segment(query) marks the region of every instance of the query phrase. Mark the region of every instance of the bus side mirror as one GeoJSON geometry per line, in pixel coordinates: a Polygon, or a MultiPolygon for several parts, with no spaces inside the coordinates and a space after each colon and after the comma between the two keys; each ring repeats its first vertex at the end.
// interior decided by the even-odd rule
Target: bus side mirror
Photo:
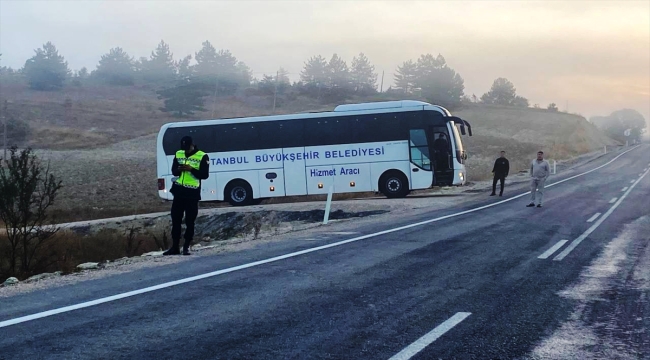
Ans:
{"type": "Polygon", "coordinates": [[[461,133],[462,135],[466,135],[465,126],[463,125],[460,126],[461,133]]]}

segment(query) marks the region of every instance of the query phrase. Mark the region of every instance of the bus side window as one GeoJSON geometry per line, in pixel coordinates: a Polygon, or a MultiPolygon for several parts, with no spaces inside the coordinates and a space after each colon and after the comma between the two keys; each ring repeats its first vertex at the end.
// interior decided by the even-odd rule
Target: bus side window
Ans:
{"type": "Polygon", "coordinates": [[[258,123],[260,143],[256,147],[263,149],[288,148],[295,147],[301,147],[303,144],[303,138],[304,120],[273,121],[258,123]]]}
{"type": "Polygon", "coordinates": [[[423,129],[410,129],[410,153],[411,161],[416,165],[421,168],[425,170],[431,170],[431,165],[428,142],[427,140],[426,131],[423,129]]]}
{"type": "MultiPolygon", "coordinates": [[[[257,124],[249,123],[241,123],[237,124],[225,124],[217,126],[215,132],[215,136],[216,146],[218,150],[223,152],[228,151],[239,151],[248,150],[255,147],[259,142],[259,134],[257,124]]],[[[202,144],[196,144],[200,146],[202,144]]]]}

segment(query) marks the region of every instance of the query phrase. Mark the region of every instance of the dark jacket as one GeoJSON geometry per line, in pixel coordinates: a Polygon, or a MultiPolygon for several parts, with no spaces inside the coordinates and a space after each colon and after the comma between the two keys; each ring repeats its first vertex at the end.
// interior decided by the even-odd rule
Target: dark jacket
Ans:
{"type": "MultiPolygon", "coordinates": [[[[201,200],[201,181],[199,181],[199,188],[195,189],[187,188],[174,183],[169,191],[175,196],[173,197],[184,198],[194,200],[201,200]]],[[[206,180],[209,176],[209,158],[207,153],[202,159],[198,170],[194,169],[191,170],[192,175],[201,180],[206,180]]],[[[179,169],[179,164],[175,156],[172,165],[171,171],[174,176],[180,176],[181,172],[179,169]]],[[[195,148],[192,152],[186,153],[187,158],[193,155],[200,149],[195,148]]]]}
{"type": "Polygon", "coordinates": [[[508,176],[509,172],[509,161],[505,158],[498,157],[494,164],[493,171],[495,175],[500,175],[506,177],[508,176]]]}

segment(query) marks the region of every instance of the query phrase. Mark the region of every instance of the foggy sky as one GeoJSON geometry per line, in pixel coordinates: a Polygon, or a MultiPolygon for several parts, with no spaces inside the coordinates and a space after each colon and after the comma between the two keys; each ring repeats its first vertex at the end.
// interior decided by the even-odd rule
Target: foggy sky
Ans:
{"type": "Polygon", "coordinates": [[[479,97],[488,90],[496,77],[506,77],[515,84],[518,94],[543,107],[554,101],[561,110],[580,113],[585,116],[606,115],[620,108],[634,108],[650,120],[650,1],[554,1],[536,2],[514,1],[431,1],[417,2],[395,1],[232,1],[38,1],[0,0],[0,51],[3,65],[18,68],[45,42],[52,40],[74,71],[84,66],[91,70],[95,68],[100,57],[113,47],[119,46],[136,58],[149,55],[162,38],[169,44],[176,60],[198,51],[203,41],[208,40],[218,49],[228,49],[240,60],[250,66],[257,78],[274,73],[280,67],[287,69],[292,80],[297,80],[304,63],[310,56],[319,54],[329,59],[335,52],[350,64],[353,56],[364,51],[380,75],[385,70],[384,90],[391,85],[396,66],[423,53],[442,54],[448,62],[465,79],[465,93],[479,97]]]}

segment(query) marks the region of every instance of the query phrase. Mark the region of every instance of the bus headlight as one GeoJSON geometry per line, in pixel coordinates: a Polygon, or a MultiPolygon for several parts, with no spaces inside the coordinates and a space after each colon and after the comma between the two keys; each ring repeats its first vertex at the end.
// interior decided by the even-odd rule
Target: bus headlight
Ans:
{"type": "Polygon", "coordinates": [[[461,172],[459,172],[459,177],[460,181],[464,181],[464,174],[461,172]]]}

